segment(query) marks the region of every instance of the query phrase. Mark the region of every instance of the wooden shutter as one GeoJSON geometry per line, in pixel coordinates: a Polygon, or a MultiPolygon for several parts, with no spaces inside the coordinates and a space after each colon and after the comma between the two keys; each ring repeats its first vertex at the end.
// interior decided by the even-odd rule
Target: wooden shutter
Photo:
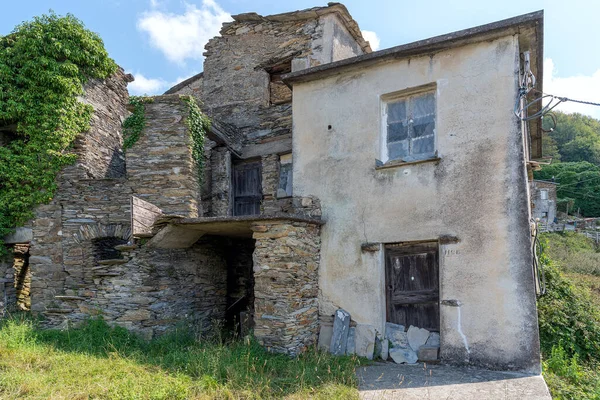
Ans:
{"type": "Polygon", "coordinates": [[[261,161],[243,163],[234,165],[233,177],[234,197],[234,205],[233,212],[235,216],[250,215],[255,215],[260,214],[260,208],[262,197],[261,161]]]}
{"type": "Polygon", "coordinates": [[[386,245],[386,275],[387,321],[407,326],[412,325],[432,331],[439,331],[439,304],[438,247],[437,242],[413,245],[386,245]]]}

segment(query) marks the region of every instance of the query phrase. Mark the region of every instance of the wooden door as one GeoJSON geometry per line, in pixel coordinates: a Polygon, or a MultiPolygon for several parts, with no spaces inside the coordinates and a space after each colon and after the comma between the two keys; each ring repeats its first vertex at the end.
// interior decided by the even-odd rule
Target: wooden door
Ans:
{"type": "Polygon", "coordinates": [[[247,162],[234,165],[233,178],[233,191],[234,195],[233,208],[233,213],[235,216],[250,215],[255,215],[260,214],[260,207],[262,199],[261,161],[255,161],[253,162],[247,162]]]}
{"type": "Polygon", "coordinates": [[[387,321],[403,325],[407,328],[411,325],[433,331],[439,332],[440,319],[439,310],[438,243],[423,243],[411,245],[386,245],[386,275],[387,321]]]}

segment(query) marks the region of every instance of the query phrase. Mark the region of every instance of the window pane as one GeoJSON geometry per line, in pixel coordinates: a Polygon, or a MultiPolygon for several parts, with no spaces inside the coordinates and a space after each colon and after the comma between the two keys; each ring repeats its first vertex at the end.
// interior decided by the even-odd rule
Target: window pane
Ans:
{"type": "Polygon", "coordinates": [[[408,155],[408,140],[404,140],[404,141],[388,143],[388,156],[390,160],[401,159],[408,155]]]}
{"type": "Polygon", "coordinates": [[[388,111],[387,109],[388,116],[387,114],[388,123],[397,122],[406,120],[406,102],[403,100],[396,102],[392,103],[388,103],[388,111]]]}
{"type": "Polygon", "coordinates": [[[434,154],[434,136],[427,136],[429,137],[417,138],[412,140],[412,155],[427,154],[434,154]]]}
{"type": "Polygon", "coordinates": [[[429,93],[422,95],[413,97],[411,100],[412,111],[411,113],[413,119],[417,119],[421,117],[428,116],[432,116],[435,112],[435,97],[433,93],[429,93]]]}
{"type": "Polygon", "coordinates": [[[393,123],[388,124],[387,137],[387,142],[394,142],[407,139],[408,137],[408,126],[403,122],[399,122],[393,123]]]}
{"type": "Polygon", "coordinates": [[[432,116],[422,117],[418,119],[416,117],[413,121],[413,137],[418,138],[424,136],[433,135],[434,133],[435,124],[433,114],[432,116]]]}

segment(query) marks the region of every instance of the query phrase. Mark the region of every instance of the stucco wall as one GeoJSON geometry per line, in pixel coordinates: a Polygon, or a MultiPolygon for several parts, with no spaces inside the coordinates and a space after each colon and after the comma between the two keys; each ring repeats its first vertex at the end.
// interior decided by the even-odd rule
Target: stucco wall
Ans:
{"type": "Polygon", "coordinates": [[[385,320],[385,279],[383,252],[361,252],[361,244],[367,242],[389,243],[406,241],[435,240],[448,235],[459,239],[457,243],[440,244],[441,356],[444,361],[478,364],[494,368],[539,371],[539,344],[529,242],[527,185],[520,126],[512,111],[517,92],[518,37],[509,36],[493,41],[470,45],[425,56],[387,62],[294,86],[293,105],[294,195],[315,196],[321,200],[323,219],[320,277],[320,313],[329,316],[338,306],[346,309],[358,323],[372,324],[382,332],[385,320]],[[436,126],[439,161],[377,170],[375,160],[380,158],[381,95],[432,83],[436,84],[436,126]]]}

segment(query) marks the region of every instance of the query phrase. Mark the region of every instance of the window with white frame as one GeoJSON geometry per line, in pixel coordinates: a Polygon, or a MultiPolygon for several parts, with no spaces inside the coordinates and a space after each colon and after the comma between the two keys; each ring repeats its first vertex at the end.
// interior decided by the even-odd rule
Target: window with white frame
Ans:
{"type": "Polygon", "coordinates": [[[433,158],[436,154],[435,125],[436,115],[435,92],[427,91],[391,98],[383,103],[383,119],[382,162],[396,160],[408,162],[433,158]]]}
{"type": "Polygon", "coordinates": [[[548,191],[547,189],[543,189],[541,190],[540,191],[540,199],[543,200],[548,200],[548,191]]]}

